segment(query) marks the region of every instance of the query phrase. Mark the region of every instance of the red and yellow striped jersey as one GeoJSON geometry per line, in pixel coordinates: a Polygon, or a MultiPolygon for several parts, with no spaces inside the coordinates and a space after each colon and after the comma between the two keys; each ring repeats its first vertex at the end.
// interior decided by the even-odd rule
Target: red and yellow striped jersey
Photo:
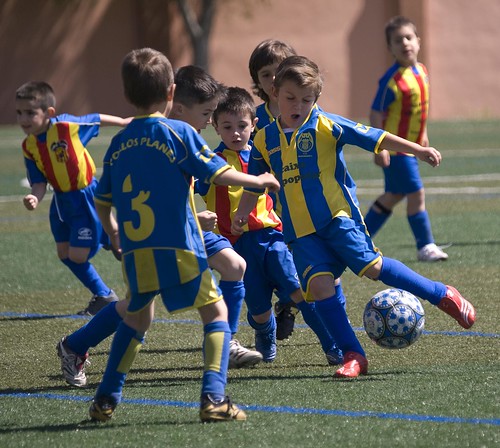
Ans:
{"type": "Polygon", "coordinates": [[[98,135],[100,123],[99,114],[91,114],[80,117],[76,117],[68,115],[62,115],[51,120],[51,125],[46,133],[39,135],[30,135],[22,142],[22,147],[29,178],[31,183],[42,182],[49,182],[56,192],[66,192],[80,190],[88,186],[92,181],[96,170],[94,162],[86,147],[90,139],[98,135]]]}
{"type": "Polygon", "coordinates": [[[427,122],[429,106],[429,82],[427,69],[423,64],[419,63],[409,67],[404,67],[395,62],[379,81],[379,87],[372,105],[372,110],[385,113],[384,130],[413,142],[421,143],[427,122]]]}
{"type": "MultiPolygon", "coordinates": [[[[199,191],[203,196],[207,205],[207,209],[216,213],[218,223],[214,232],[223,235],[233,244],[237,241],[238,236],[231,234],[231,223],[239,204],[244,189],[240,186],[223,186],[211,184],[206,192],[199,191]]],[[[248,223],[243,227],[247,231],[252,231],[270,227],[282,232],[282,223],[273,208],[273,202],[271,198],[268,194],[260,194],[257,204],[248,217],[248,223]]],[[[251,153],[250,149],[238,152],[227,149],[222,142],[214,152],[236,170],[244,173],[248,173],[248,163],[251,153]]]]}

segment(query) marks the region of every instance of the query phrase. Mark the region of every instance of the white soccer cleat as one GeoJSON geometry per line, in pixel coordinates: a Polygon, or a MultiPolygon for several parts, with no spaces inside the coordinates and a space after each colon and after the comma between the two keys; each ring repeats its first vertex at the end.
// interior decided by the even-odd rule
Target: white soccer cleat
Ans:
{"type": "Polygon", "coordinates": [[[257,351],[250,350],[244,347],[236,340],[232,339],[230,342],[229,359],[229,368],[235,368],[250,367],[255,365],[262,361],[263,357],[261,353],[257,351]]]}
{"type": "Polygon", "coordinates": [[[77,354],[67,347],[65,343],[66,338],[62,338],[57,345],[57,353],[61,361],[61,370],[65,379],[68,384],[78,387],[84,387],[87,383],[87,378],[85,372],[85,367],[91,363],[88,360],[88,353],[82,356],[77,354]]]}
{"type": "Polygon", "coordinates": [[[448,254],[443,251],[440,247],[433,243],[431,243],[426,245],[417,251],[417,257],[418,261],[432,262],[437,261],[443,261],[448,259],[448,254]]]}

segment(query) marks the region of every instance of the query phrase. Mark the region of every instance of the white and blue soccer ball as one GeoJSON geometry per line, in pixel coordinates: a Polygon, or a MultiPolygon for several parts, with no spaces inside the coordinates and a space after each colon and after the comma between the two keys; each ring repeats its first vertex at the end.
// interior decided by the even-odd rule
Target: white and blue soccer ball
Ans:
{"type": "Polygon", "coordinates": [[[373,296],[367,304],[364,311],[363,318],[364,329],[371,340],[375,342],[378,346],[389,349],[400,349],[408,347],[416,342],[422,334],[425,324],[424,309],[419,299],[407,291],[391,288],[379,292],[373,296]]]}

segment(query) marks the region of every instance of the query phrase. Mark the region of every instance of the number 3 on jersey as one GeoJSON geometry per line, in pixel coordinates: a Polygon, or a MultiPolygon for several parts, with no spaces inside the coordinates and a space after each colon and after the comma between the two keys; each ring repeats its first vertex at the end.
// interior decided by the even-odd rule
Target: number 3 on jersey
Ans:
{"type": "MultiPolygon", "coordinates": [[[[144,203],[149,199],[150,192],[140,191],[131,201],[131,210],[135,211],[139,216],[139,224],[136,228],[131,221],[124,221],[124,232],[131,241],[142,241],[149,237],[153,232],[155,225],[155,218],[152,208],[144,203]]],[[[133,187],[131,177],[129,174],[123,182],[122,189],[123,193],[133,193],[133,187]]]]}

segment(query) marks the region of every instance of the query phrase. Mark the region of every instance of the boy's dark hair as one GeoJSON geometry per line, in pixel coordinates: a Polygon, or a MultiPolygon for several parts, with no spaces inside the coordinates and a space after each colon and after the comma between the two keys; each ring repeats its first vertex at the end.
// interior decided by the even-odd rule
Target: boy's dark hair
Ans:
{"type": "Polygon", "coordinates": [[[172,67],[167,57],[162,53],[156,50],[149,48],[144,48],[131,51],[126,55],[122,63],[121,71],[125,97],[130,103],[139,108],[145,109],[152,105],[166,100],[168,94],[168,90],[174,81],[172,67]]]}
{"type": "Polygon", "coordinates": [[[216,125],[221,113],[238,114],[243,113],[241,114],[249,115],[252,121],[255,119],[256,115],[255,106],[253,98],[249,92],[243,88],[239,87],[230,87],[226,89],[226,93],[223,99],[219,103],[213,114],[213,120],[216,125]]]}
{"type": "Polygon", "coordinates": [[[318,67],[314,62],[303,56],[291,56],[282,61],[278,67],[275,75],[274,86],[278,89],[282,86],[285,81],[292,81],[300,87],[312,88],[317,99],[321,94],[323,83],[322,77],[318,67]]]}
{"type": "Polygon", "coordinates": [[[387,23],[385,27],[385,34],[387,45],[390,45],[393,32],[402,27],[408,25],[412,26],[417,37],[418,37],[418,34],[416,26],[413,21],[408,18],[404,16],[395,16],[390,19],[387,23]]]}
{"type": "Polygon", "coordinates": [[[54,92],[52,88],[48,83],[41,81],[30,81],[19,87],[16,91],[16,100],[33,100],[35,103],[35,107],[39,107],[45,112],[50,107],[56,107],[56,100],[54,92]]]}
{"type": "Polygon", "coordinates": [[[273,39],[269,39],[261,42],[253,51],[249,60],[249,69],[252,80],[252,92],[267,103],[269,101],[269,97],[259,86],[258,71],[264,67],[272,64],[279,63],[286,58],[297,54],[293,47],[284,42],[273,39]]]}
{"type": "Polygon", "coordinates": [[[176,85],[174,96],[174,101],[183,105],[189,107],[219,98],[223,95],[225,89],[224,85],[216,80],[202,68],[193,65],[189,65],[180,68],[176,71],[174,80],[176,85]]]}

